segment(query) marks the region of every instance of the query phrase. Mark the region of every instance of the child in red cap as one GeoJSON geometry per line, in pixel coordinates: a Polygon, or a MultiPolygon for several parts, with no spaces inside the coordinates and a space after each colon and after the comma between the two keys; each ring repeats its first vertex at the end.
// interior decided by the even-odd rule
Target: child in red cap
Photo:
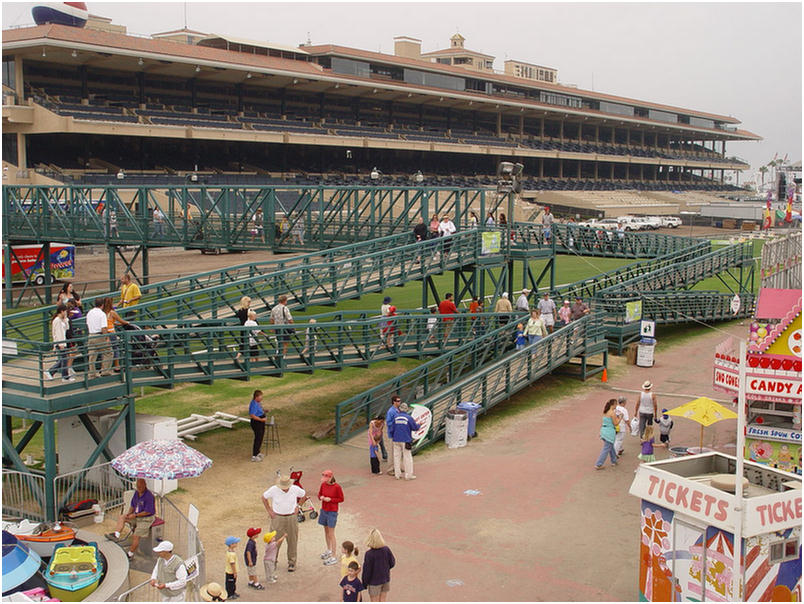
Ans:
{"type": "Polygon", "coordinates": [[[244,553],[245,563],[248,575],[248,586],[255,589],[260,590],[265,589],[263,585],[259,583],[256,570],[257,552],[255,537],[261,532],[261,528],[253,528],[248,529],[246,533],[248,538],[244,553]]]}

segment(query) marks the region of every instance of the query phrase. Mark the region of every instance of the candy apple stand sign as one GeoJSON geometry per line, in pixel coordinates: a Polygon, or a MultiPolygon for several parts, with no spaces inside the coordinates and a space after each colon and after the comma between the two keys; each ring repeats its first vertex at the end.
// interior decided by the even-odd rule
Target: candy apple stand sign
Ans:
{"type": "Polygon", "coordinates": [[[423,444],[429,432],[432,425],[432,412],[428,407],[418,404],[410,404],[410,414],[413,419],[421,428],[412,434],[412,448],[416,449],[423,444]]]}
{"type": "MultiPolygon", "coordinates": [[[[792,290],[763,288],[760,292],[754,318],[748,327],[747,367],[745,388],[747,405],[746,414],[747,419],[744,457],[749,460],[788,472],[800,475],[802,471],[801,452],[802,346],[801,290],[792,290]]],[[[714,389],[734,395],[739,387],[737,342],[732,338],[718,346],[715,353],[713,381],[714,389]]]]}

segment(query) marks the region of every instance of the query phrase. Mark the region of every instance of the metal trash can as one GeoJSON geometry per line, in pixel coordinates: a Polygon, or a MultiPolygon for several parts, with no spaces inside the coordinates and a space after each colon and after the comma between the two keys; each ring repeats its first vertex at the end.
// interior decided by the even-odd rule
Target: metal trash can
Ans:
{"type": "Polygon", "coordinates": [[[460,409],[449,409],[446,414],[445,431],[445,442],[448,448],[458,448],[466,446],[467,442],[467,432],[468,416],[467,412],[460,409]]]}
{"type": "Polygon", "coordinates": [[[467,432],[468,438],[474,438],[476,435],[476,419],[480,409],[481,409],[481,405],[473,402],[461,402],[457,407],[467,413],[468,419],[467,432]]]}
{"type": "Polygon", "coordinates": [[[636,365],[640,367],[652,367],[654,364],[654,356],[656,340],[650,337],[642,337],[638,345],[636,359],[636,365]]]}

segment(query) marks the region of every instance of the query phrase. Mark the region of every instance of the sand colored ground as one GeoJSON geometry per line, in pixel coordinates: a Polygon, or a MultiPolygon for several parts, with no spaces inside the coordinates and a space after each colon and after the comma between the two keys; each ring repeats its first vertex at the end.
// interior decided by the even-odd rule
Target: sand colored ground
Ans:
{"type": "MultiPolygon", "coordinates": [[[[614,358],[609,384],[594,379],[568,396],[512,416],[478,424],[479,437],[463,449],[449,450],[439,443],[415,458],[417,480],[408,482],[370,474],[363,435],[342,446],[315,443],[301,436],[283,440],[282,453],[272,453],[263,463],[250,463],[250,429],[205,434],[194,445],[216,462],[200,478],[181,481],[182,491],[170,497],[183,510],[191,501],[201,510],[200,529],[207,553],[207,579],[223,582],[223,540],[230,533],[244,538],[248,526],[269,527],[260,493],[272,483],[275,470],[292,465],[305,471],[303,484],[315,494],[321,469],[332,468],[346,495],[336,530],[337,541],[352,540],[362,546],[370,527],[379,527],[399,561],[392,573],[391,601],[519,601],[544,600],[585,601],[634,600],[637,596],[639,501],[627,494],[637,463],[638,441],[628,436],[620,466],[597,471],[592,466],[601,446],[598,434],[603,401],[625,392],[632,411],[636,392],[645,379],[653,380],[660,406],[674,407],[702,394],[725,400],[730,398],[711,389],[711,362],[714,346],[728,335],[712,331],[678,345],[658,350],[654,369],[625,366],[623,358],[614,358]]],[[[283,547],[280,557],[278,583],[261,592],[247,588],[244,573],[238,582],[243,601],[339,601],[338,567],[323,567],[317,555],[324,549],[323,529],[309,520],[300,525],[299,564],[297,572],[287,573],[283,547]]],[[[705,430],[705,445],[733,454],[735,421],[726,421],[705,430]]],[[[673,444],[698,445],[698,426],[682,419],[675,422],[673,444]]],[[[539,391],[534,387],[504,405],[521,404],[539,391]]],[[[726,330],[737,335],[745,329],[734,323],[726,330]]],[[[657,448],[657,459],[668,454],[657,448]]],[[[269,407],[287,402],[269,401],[269,407]]]]}

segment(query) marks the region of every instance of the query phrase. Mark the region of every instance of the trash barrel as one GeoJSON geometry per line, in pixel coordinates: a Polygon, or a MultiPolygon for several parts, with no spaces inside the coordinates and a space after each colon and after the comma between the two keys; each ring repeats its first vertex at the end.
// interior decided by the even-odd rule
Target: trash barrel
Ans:
{"type": "Polygon", "coordinates": [[[445,431],[445,442],[448,448],[458,448],[466,446],[467,442],[467,432],[468,416],[467,412],[460,409],[449,409],[446,414],[445,431]]]}
{"type": "Polygon", "coordinates": [[[654,364],[654,355],[656,342],[655,338],[642,337],[638,345],[636,359],[636,365],[640,367],[652,367],[654,364]]]}
{"type": "Polygon", "coordinates": [[[466,412],[468,417],[467,434],[468,438],[472,438],[476,436],[476,419],[480,409],[481,409],[481,405],[473,402],[462,402],[457,406],[458,409],[466,412]]]}

